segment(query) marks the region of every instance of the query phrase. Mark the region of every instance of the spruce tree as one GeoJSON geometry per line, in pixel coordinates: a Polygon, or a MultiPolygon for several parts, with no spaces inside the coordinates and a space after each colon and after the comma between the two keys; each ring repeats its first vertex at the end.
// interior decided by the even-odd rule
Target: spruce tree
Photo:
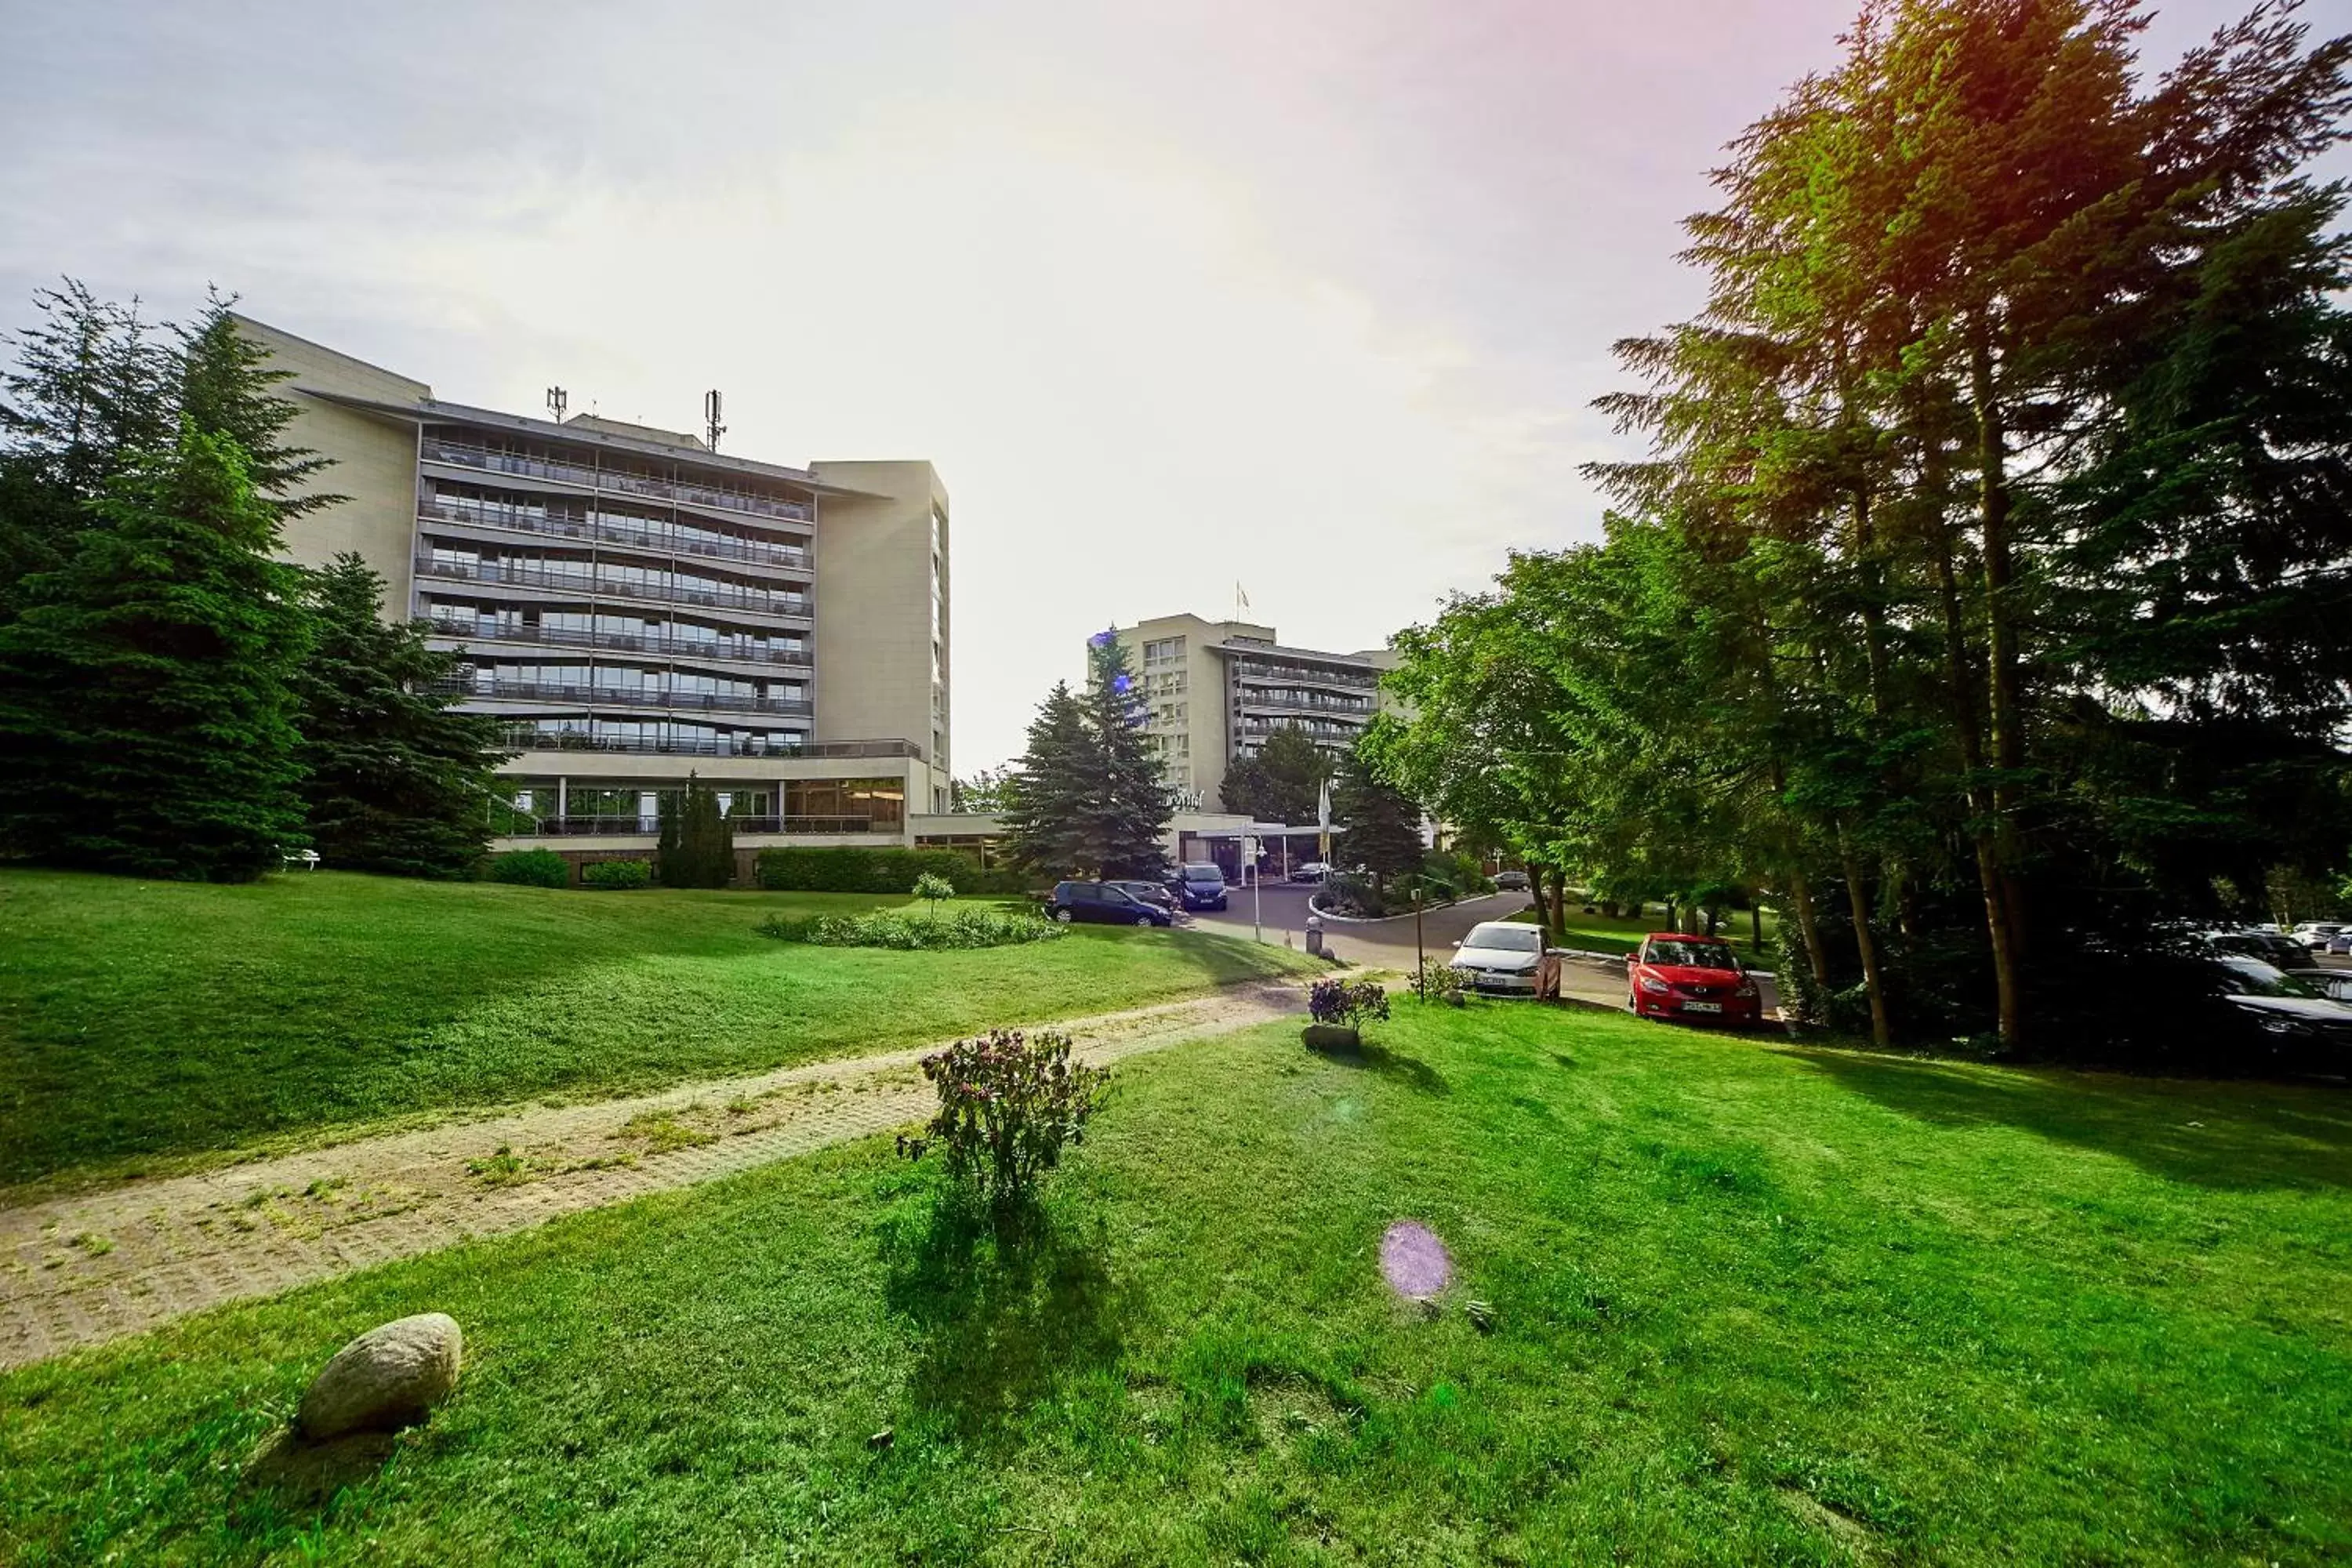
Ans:
{"type": "Polygon", "coordinates": [[[100,300],[85,285],[68,278],[59,289],[36,290],[33,303],[40,321],[9,340],[15,362],[0,378],[0,620],[15,613],[25,577],[58,569],[72,556],[78,536],[98,521],[89,508],[133,454],[169,448],[176,436],[172,397],[173,357],[132,303],[127,306],[100,300]]]}
{"type": "Polygon", "coordinates": [[[1025,753],[1013,764],[1003,822],[1011,850],[1019,862],[1055,878],[1098,870],[1087,829],[1085,806],[1090,793],[1094,750],[1082,705],[1066,683],[1057,683],[1044,701],[1028,729],[1025,753]]]}
{"type": "Polygon", "coordinates": [[[1145,743],[1146,710],[1127,662],[1126,649],[1113,631],[1104,631],[1089,640],[1089,679],[1087,700],[1088,734],[1094,744],[1094,787],[1085,817],[1103,877],[1163,880],[1171,869],[1163,839],[1174,805],[1160,763],[1145,743]]]}
{"type": "Polygon", "coordinates": [[[421,623],[381,619],[384,581],[357,555],[345,553],[312,577],[308,596],[314,629],[314,647],[296,676],[309,832],[323,860],[336,868],[429,878],[466,877],[485,851],[502,750],[495,719],[451,711],[454,698],[435,689],[456,674],[463,656],[433,650],[421,623]]]}
{"type": "Polygon", "coordinates": [[[299,574],[271,558],[278,544],[271,510],[255,494],[236,443],[184,423],[174,447],[131,459],[95,504],[100,525],[83,531],[65,566],[27,579],[19,617],[0,627],[0,742],[14,760],[10,787],[0,798],[0,835],[13,850],[49,863],[180,879],[247,880],[278,865],[281,851],[305,843],[291,679],[308,643],[299,574]]]}
{"type": "Polygon", "coordinates": [[[1375,892],[1381,890],[1389,879],[1418,870],[1425,854],[1420,834],[1421,811],[1408,797],[1379,779],[1363,753],[1352,751],[1340,767],[1333,796],[1334,824],[1343,830],[1337,847],[1346,864],[1363,867],[1372,877],[1375,892]]]}
{"type": "Polygon", "coordinates": [[[247,453],[249,479],[281,521],[349,498],[325,493],[290,494],[300,482],[326,469],[331,462],[310,449],[288,445],[282,436],[297,415],[295,405],[272,389],[293,373],[269,368],[269,353],[239,332],[232,312],[235,298],[209,290],[205,307],[195,323],[173,329],[180,343],[178,396],[180,412],[199,428],[232,437],[247,453]]]}

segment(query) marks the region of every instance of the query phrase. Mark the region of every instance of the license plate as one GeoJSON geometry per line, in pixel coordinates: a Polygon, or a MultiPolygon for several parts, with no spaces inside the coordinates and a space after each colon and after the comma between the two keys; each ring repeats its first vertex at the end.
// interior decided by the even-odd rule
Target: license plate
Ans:
{"type": "Polygon", "coordinates": [[[1682,1004],[1682,1010],[1686,1012],[1717,1014],[1723,1012],[1722,1004],[1714,1002],[1686,1001],[1682,1004]]]}

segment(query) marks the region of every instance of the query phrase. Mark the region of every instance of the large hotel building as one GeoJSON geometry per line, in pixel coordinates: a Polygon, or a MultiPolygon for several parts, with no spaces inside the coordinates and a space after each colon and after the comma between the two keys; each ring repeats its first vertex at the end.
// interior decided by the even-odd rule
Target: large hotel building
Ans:
{"type": "Polygon", "coordinates": [[[299,409],[289,439],[333,460],[315,486],[345,498],[291,524],[288,550],[306,565],[354,551],[389,582],[385,615],[430,621],[436,645],[460,653],[459,706],[503,721],[516,811],[496,848],[544,844],[585,858],[648,847],[661,799],[696,773],[721,792],[744,849],[764,843],[916,844],[948,809],[950,779],[950,528],[947,493],[927,461],[820,462],[801,468],[717,453],[696,437],[582,415],[556,422],[441,402],[425,384],[242,318],[239,326],[290,377],[278,387],[299,409]]]}
{"type": "Polygon", "coordinates": [[[1192,811],[1220,812],[1221,785],[1233,761],[1255,755],[1276,731],[1293,727],[1329,752],[1344,753],[1370,721],[1381,700],[1378,680],[1395,660],[1389,649],[1332,653],[1284,645],[1273,626],[1181,615],[1148,620],[1117,631],[1147,704],[1146,734],[1181,802],[1192,811]]]}

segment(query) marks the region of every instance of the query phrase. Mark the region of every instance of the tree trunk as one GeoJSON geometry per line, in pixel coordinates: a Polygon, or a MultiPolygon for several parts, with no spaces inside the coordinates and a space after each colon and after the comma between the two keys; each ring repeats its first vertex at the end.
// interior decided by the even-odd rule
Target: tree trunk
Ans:
{"type": "Polygon", "coordinates": [[[1751,892],[1750,899],[1751,932],[1750,941],[1751,950],[1759,953],[1762,952],[1761,921],[1761,898],[1751,892]]]}
{"type": "Polygon", "coordinates": [[[1820,932],[1808,881],[1801,871],[1792,871],[1788,874],[1787,883],[1790,901],[1798,923],[1812,981],[1814,996],[1825,996],[1830,985],[1830,980],[1825,947],[1820,932]]]}
{"type": "Polygon", "coordinates": [[[1838,832],[1840,855],[1848,890],[1850,907],[1870,1010],[1873,1044],[1884,1049],[1891,1045],[1891,1030],[1875,941],[1871,925],[1869,901],[1858,860],[1852,848],[1843,824],[1838,832]]]}
{"type": "Polygon", "coordinates": [[[2012,500],[2005,471],[2005,428],[1996,393],[1989,331],[1980,314],[1972,324],[1970,350],[1979,479],[1979,517],[1981,536],[1988,643],[1988,690],[1992,766],[1997,770],[1991,790],[1993,808],[1991,882],[1987,890],[1989,924],[1999,992],[1999,1025],[2003,1045],[2013,1052],[2023,1044],[2022,999],[2019,971],[2026,958],[2026,897],[2017,871],[2018,776],[2022,762],[2017,646],[2010,597],[2014,574],[2009,525],[2012,500]]]}
{"type": "Polygon", "coordinates": [[[1568,875],[1564,868],[1555,871],[1551,897],[1552,925],[1564,945],[1568,921],[1566,887],[1568,875]]]}

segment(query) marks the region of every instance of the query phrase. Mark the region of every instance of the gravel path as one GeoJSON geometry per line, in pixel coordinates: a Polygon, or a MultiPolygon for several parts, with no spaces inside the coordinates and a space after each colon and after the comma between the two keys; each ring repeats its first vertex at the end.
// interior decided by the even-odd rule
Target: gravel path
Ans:
{"type": "MultiPolygon", "coordinates": [[[[540,1106],[220,1169],[0,1209],[0,1371],[142,1331],[193,1312],[680,1186],[922,1121],[937,1102],[919,1069],[924,1047],[677,1087],[653,1095],[574,1106],[540,1106]]],[[[1084,1058],[1097,1064],[1303,1012],[1304,993],[1291,985],[1245,984],[1192,1000],[1045,1026],[1072,1034],[1084,1058]]]]}

